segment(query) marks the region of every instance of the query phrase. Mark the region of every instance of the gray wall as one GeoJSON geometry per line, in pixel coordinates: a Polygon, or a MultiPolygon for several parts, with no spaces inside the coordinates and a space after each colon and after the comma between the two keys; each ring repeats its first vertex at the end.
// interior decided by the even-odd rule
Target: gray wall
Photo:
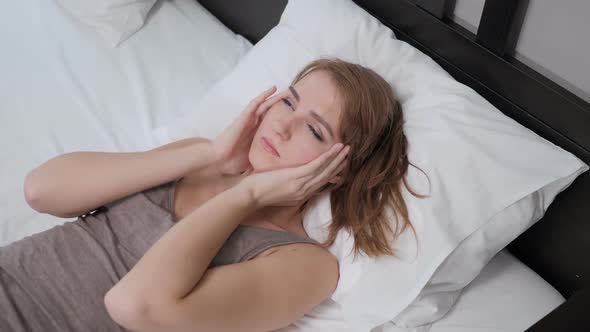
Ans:
{"type": "MultiPolygon", "coordinates": [[[[590,13],[590,0],[530,0],[513,56],[517,59],[590,103],[590,21],[588,17],[590,13]]],[[[453,21],[461,25],[475,34],[480,20],[485,0],[456,0],[453,21]]]]}

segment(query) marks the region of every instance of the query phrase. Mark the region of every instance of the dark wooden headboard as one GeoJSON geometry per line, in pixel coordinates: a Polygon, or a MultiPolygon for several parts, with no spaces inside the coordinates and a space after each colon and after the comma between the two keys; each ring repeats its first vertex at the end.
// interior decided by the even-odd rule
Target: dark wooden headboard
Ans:
{"type": "MultiPolygon", "coordinates": [[[[527,1],[486,1],[478,32],[474,34],[444,17],[453,1],[437,0],[355,0],[355,2],[393,30],[399,39],[407,42],[431,57],[457,80],[472,88],[505,114],[531,130],[590,164],[590,104],[512,57],[509,53],[518,35],[518,21],[526,10],[527,1]]],[[[590,259],[586,256],[590,251],[590,172],[585,172],[567,189],[558,195],[547,211],[544,217],[509,245],[508,250],[546,280],[567,298],[590,283],[590,259]]],[[[200,0],[198,1],[231,29],[255,43],[277,24],[286,5],[286,0],[200,0]]]]}

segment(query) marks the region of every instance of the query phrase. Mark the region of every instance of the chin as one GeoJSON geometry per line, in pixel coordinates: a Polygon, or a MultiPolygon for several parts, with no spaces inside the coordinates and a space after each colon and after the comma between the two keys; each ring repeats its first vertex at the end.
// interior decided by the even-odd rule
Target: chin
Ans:
{"type": "Polygon", "coordinates": [[[273,169],[273,166],[269,160],[264,158],[267,156],[265,156],[266,152],[264,151],[261,152],[257,151],[255,152],[250,154],[249,160],[252,167],[253,172],[256,173],[268,171],[272,169],[273,169]]]}

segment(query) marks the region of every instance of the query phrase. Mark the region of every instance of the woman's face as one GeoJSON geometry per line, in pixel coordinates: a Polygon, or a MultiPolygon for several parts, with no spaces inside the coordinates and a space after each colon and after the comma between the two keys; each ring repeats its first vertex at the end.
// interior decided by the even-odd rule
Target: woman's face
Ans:
{"type": "Polygon", "coordinates": [[[249,153],[249,159],[254,171],[258,172],[302,165],[311,161],[330,148],[336,143],[341,141],[339,122],[342,102],[336,87],[328,73],[321,70],[314,70],[294,85],[278,93],[277,101],[266,111],[254,137],[249,153]],[[277,151],[278,156],[265,149],[263,138],[268,139],[277,151]]]}

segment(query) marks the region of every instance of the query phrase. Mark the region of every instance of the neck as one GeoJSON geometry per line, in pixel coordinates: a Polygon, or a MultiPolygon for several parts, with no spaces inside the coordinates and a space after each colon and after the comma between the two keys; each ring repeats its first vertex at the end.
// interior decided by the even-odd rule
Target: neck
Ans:
{"type": "Polygon", "coordinates": [[[288,230],[296,229],[302,227],[302,217],[296,206],[267,206],[257,211],[261,218],[283,229],[288,230]]]}

